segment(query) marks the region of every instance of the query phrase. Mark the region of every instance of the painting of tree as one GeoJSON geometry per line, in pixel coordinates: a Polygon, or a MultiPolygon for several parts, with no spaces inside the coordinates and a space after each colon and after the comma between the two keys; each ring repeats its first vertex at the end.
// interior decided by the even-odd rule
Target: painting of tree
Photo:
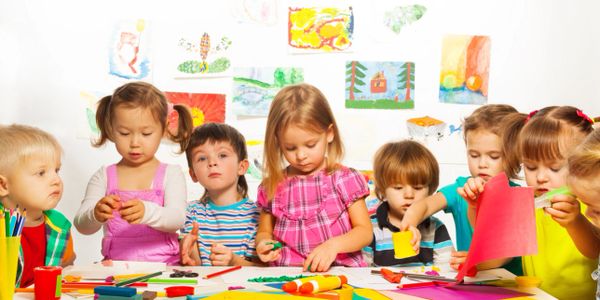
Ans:
{"type": "Polygon", "coordinates": [[[365,76],[366,76],[364,72],[367,68],[358,61],[351,61],[346,64],[346,76],[347,74],[346,82],[350,82],[350,86],[346,89],[349,91],[349,100],[355,100],[355,96],[354,93],[361,93],[362,91],[355,86],[364,86],[365,84],[363,80],[365,76]]]}
{"type": "MultiPolygon", "coordinates": [[[[411,90],[415,88],[414,84],[415,78],[414,72],[415,68],[414,63],[410,62],[406,62],[401,68],[397,78],[399,87],[404,87],[405,91],[405,95],[404,100],[407,101],[412,100],[411,90]]],[[[397,103],[397,99],[396,100],[397,103]]]]}

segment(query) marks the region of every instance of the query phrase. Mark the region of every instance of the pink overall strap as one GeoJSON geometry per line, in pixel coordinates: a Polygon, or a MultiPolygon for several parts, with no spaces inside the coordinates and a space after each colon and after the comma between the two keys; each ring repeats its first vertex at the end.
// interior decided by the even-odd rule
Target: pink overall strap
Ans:
{"type": "Polygon", "coordinates": [[[158,168],[152,184],[152,189],[157,190],[163,190],[163,184],[167,165],[161,162],[158,168]]]}
{"type": "Polygon", "coordinates": [[[118,184],[117,175],[116,164],[112,164],[106,168],[108,185],[107,194],[118,189],[118,184]]]}

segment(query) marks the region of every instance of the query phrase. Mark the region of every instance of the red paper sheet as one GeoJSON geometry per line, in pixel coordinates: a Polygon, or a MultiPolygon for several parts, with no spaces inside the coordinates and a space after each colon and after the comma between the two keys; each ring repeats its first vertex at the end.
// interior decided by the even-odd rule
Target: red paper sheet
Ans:
{"type": "Polygon", "coordinates": [[[488,181],[478,200],[477,218],[471,243],[466,260],[456,279],[460,282],[470,270],[474,271],[477,264],[494,259],[537,254],[537,245],[533,193],[533,189],[524,187],[511,187],[505,174],[501,173],[488,181]]]}

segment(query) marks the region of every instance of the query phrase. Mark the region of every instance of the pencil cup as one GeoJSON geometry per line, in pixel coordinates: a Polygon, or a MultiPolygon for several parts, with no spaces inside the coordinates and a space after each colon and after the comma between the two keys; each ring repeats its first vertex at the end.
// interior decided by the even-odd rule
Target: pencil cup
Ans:
{"type": "Polygon", "coordinates": [[[61,295],[62,281],[62,267],[58,266],[42,266],[34,268],[34,292],[36,300],[51,300],[60,299],[61,295]]]}
{"type": "Polygon", "coordinates": [[[400,232],[395,232],[392,234],[392,238],[394,249],[394,257],[397,259],[401,259],[417,255],[413,248],[411,244],[411,240],[413,236],[411,231],[404,231],[400,232]]]}
{"type": "Polygon", "coordinates": [[[15,289],[17,266],[20,243],[20,237],[2,237],[0,240],[0,300],[5,300],[12,299],[14,294],[15,289]]]}

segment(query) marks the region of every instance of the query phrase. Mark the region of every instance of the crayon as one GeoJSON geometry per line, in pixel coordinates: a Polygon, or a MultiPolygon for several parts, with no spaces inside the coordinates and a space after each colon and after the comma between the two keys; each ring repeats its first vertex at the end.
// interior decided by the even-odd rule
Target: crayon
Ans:
{"type": "Polygon", "coordinates": [[[347,278],[343,275],[336,276],[332,275],[333,276],[328,276],[321,278],[317,278],[304,283],[300,287],[299,291],[302,293],[315,293],[327,291],[339,288],[343,285],[347,283],[347,278]]]}

